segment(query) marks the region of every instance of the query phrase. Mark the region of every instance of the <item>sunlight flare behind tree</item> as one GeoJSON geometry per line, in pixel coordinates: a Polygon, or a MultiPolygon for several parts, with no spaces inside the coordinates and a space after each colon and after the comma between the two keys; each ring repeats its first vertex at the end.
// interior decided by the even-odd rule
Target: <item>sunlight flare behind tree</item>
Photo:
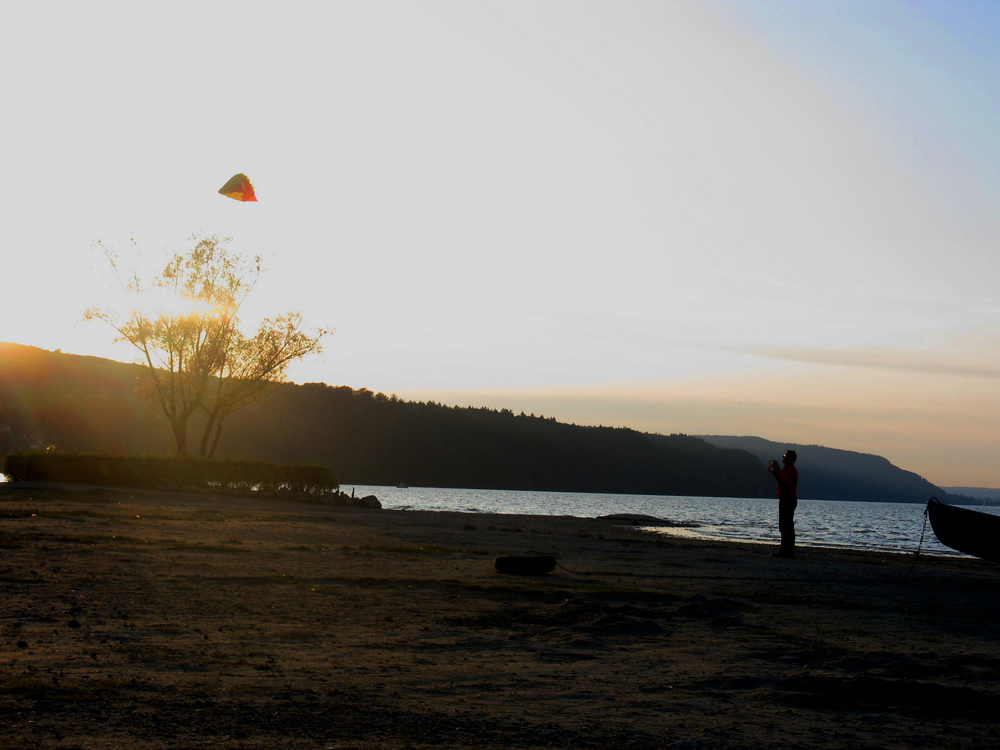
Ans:
{"type": "Polygon", "coordinates": [[[176,253],[162,270],[147,281],[137,269],[124,274],[119,255],[108,250],[105,254],[120,286],[136,302],[128,312],[95,307],[85,312],[85,319],[106,321],[118,332],[120,341],[128,342],[140,352],[144,367],[143,393],[158,406],[170,424],[179,456],[188,455],[188,429],[192,416],[201,412],[205,417],[198,453],[202,456],[214,456],[226,418],[236,411],[265,397],[276,384],[284,381],[290,363],[321,350],[321,339],[333,332],[329,329],[305,330],[300,314],[291,312],[265,319],[255,333],[245,334],[240,327],[239,311],[262,273],[261,257],[247,258],[226,248],[229,240],[214,236],[192,239],[196,244],[187,254],[176,253]]]}

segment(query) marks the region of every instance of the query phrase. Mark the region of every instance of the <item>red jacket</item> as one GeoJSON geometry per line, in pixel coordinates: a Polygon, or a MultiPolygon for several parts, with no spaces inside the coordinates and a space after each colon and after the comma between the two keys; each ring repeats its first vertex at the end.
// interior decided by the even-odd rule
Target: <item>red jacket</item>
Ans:
{"type": "Polygon", "coordinates": [[[785,464],[775,475],[777,482],[777,496],[780,498],[797,498],[797,487],[798,473],[796,467],[792,464],[785,464]]]}

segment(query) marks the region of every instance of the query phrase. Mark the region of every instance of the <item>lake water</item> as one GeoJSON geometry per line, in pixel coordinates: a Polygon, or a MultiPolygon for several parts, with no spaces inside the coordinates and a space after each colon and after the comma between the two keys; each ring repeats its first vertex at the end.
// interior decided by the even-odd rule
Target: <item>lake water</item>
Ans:
{"type": "MultiPolygon", "coordinates": [[[[716,540],[778,543],[777,499],[760,499],[477,490],[438,488],[404,488],[356,485],[353,489],[357,496],[375,494],[386,508],[399,509],[456,511],[460,512],[593,517],[618,513],[642,514],[696,526],[688,528],[654,529],[660,533],[716,540]]],[[[798,545],[910,553],[917,549],[924,524],[924,505],[920,503],[889,503],[826,501],[800,499],[795,518],[798,545]]],[[[938,542],[928,524],[921,550],[925,554],[959,555],[938,542]]],[[[1000,515],[999,507],[977,507],[974,509],[1000,515]]],[[[349,493],[353,487],[346,485],[341,488],[349,493]]]]}

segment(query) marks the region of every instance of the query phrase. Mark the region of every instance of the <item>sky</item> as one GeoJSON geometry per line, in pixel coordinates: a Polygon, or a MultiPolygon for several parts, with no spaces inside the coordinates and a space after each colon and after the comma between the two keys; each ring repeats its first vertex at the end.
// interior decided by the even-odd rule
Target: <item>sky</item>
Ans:
{"type": "Polygon", "coordinates": [[[448,404],[508,408],[581,424],[602,424],[663,433],[757,435],[771,440],[875,453],[942,486],[1000,487],[1000,34],[1000,5],[982,2],[763,0],[458,0],[252,3],[208,2],[19,3],[0,14],[0,62],[5,72],[0,159],[0,340],[133,362],[107,325],[82,321],[84,310],[114,298],[104,250],[141,254],[150,268],[204,236],[230,237],[232,251],[263,256],[265,268],[245,311],[248,324],[259,316],[297,310],[310,325],[335,328],[322,353],[293,366],[291,380],[349,386],[448,404]],[[238,171],[252,178],[259,202],[233,202],[216,191],[238,171]]]}

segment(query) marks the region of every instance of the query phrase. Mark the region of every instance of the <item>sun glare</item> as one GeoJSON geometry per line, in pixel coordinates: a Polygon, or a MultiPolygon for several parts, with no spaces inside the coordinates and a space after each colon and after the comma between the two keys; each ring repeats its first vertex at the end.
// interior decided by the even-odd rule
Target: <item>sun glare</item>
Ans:
{"type": "Polygon", "coordinates": [[[134,312],[140,312],[147,317],[152,318],[167,317],[173,319],[181,319],[195,317],[212,317],[220,312],[217,306],[203,300],[170,293],[164,290],[155,289],[129,294],[129,309],[134,312]]]}

